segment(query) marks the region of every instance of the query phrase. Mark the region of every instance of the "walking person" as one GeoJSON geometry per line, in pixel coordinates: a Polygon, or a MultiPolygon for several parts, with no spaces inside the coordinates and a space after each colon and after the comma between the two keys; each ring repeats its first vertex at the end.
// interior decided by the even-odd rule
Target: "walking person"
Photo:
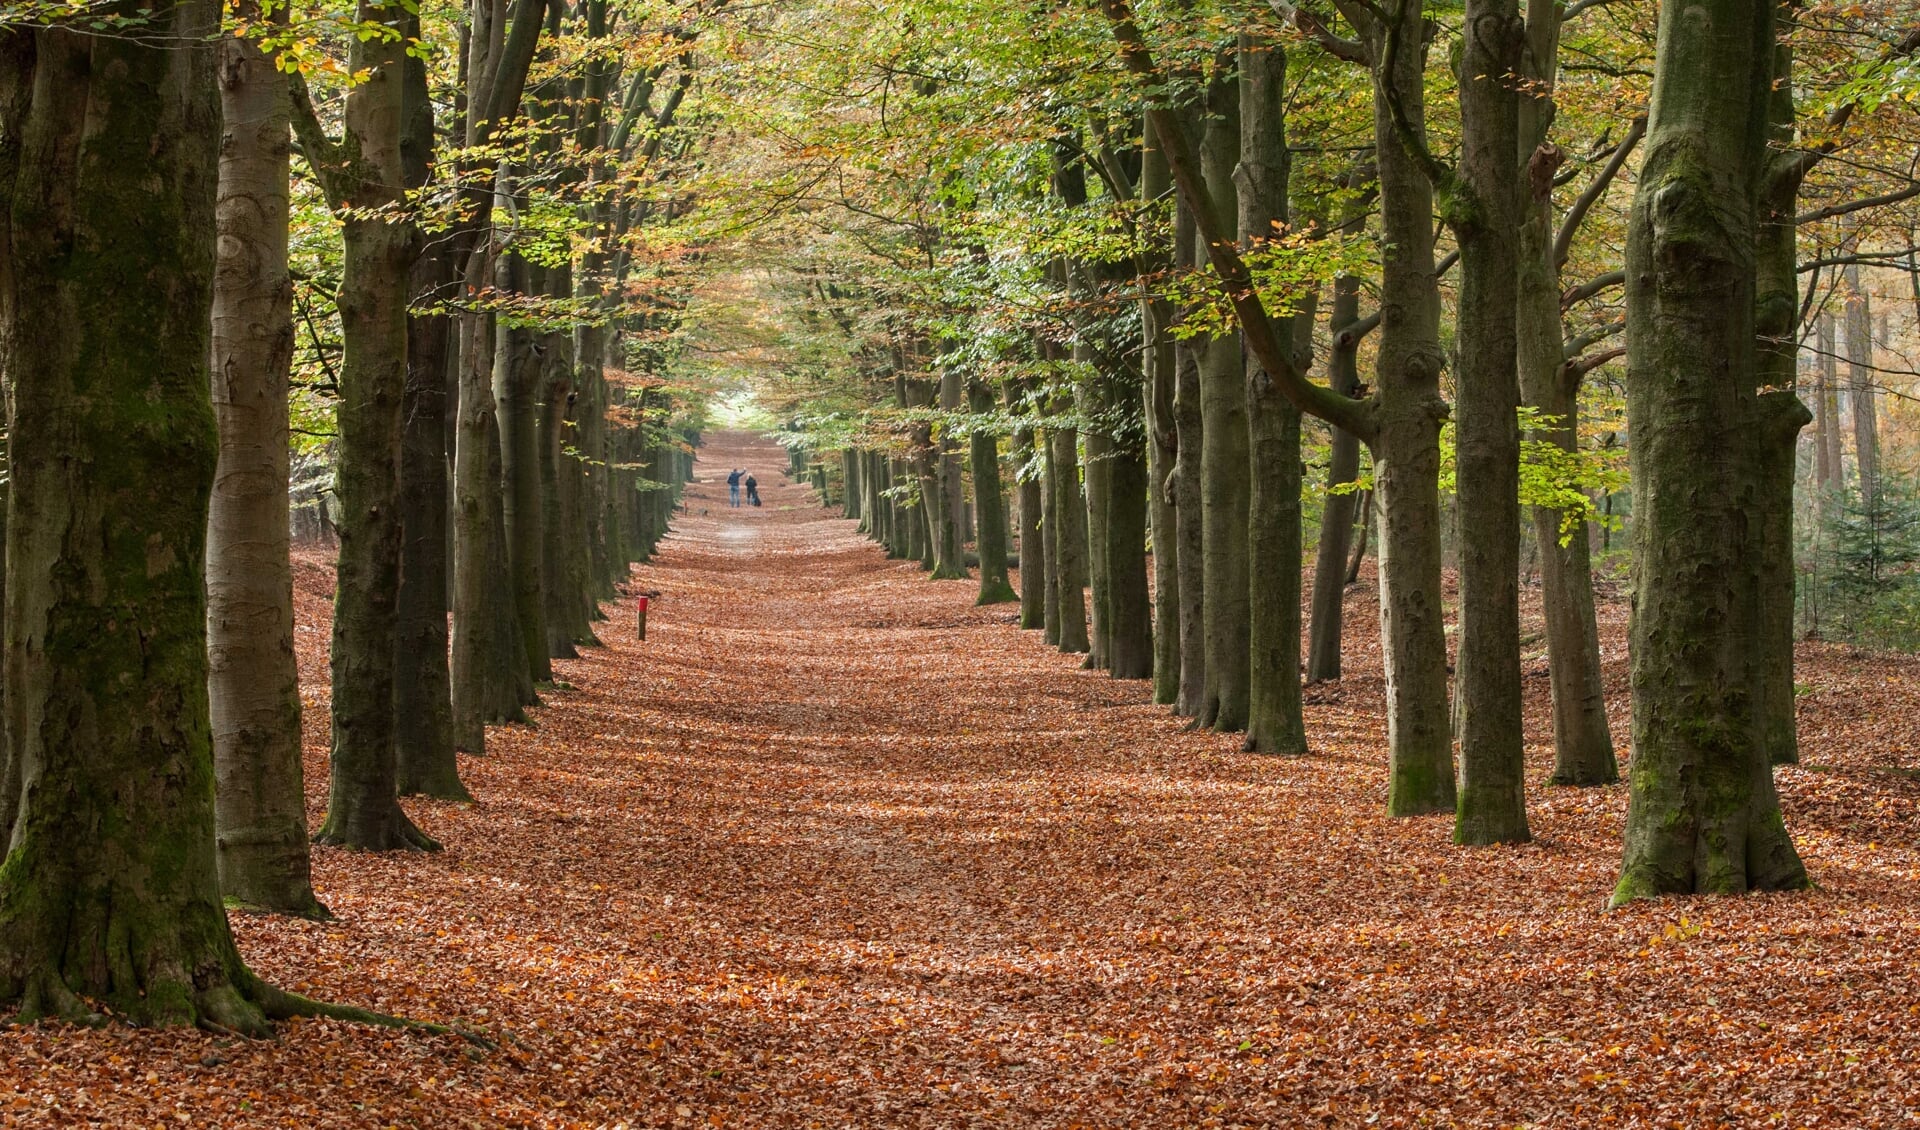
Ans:
{"type": "Polygon", "coordinates": [[[744,481],[748,500],[752,506],[758,507],[762,505],[761,499],[757,487],[757,479],[749,472],[744,481]]]}
{"type": "Polygon", "coordinates": [[[730,506],[736,508],[741,505],[741,483],[743,475],[742,469],[734,468],[727,479],[730,493],[730,506]]]}

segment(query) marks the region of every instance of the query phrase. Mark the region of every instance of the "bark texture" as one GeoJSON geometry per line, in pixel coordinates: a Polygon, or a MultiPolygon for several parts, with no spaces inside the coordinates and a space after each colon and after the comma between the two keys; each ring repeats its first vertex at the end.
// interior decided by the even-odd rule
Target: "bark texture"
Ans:
{"type": "MultiPolygon", "coordinates": [[[[1358,480],[1361,442],[1352,433],[1331,424],[1326,486],[1310,601],[1308,652],[1305,681],[1311,683],[1341,679],[1344,600],[1360,491],[1337,489],[1358,480]]],[[[1365,332],[1358,316],[1359,279],[1351,275],[1340,275],[1334,282],[1329,324],[1333,327],[1327,370],[1331,389],[1348,397],[1356,396],[1358,388],[1357,349],[1365,332]]]]}
{"type": "Polygon", "coordinates": [[[417,230],[405,212],[402,154],[406,10],[399,6],[362,2],[360,19],[391,24],[397,36],[355,43],[350,63],[367,77],[348,93],[342,140],[327,141],[306,106],[299,137],[333,207],[342,214],[345,255],[339,302],[344,350],[340,372],[339,451],[335,493],[341,510],[332,649],[332,745],[328,814],[315,840],[366,850],[429,849],[437,846],[413,825],[397,802],[393,679],[400,550],[399,493],[403,395],[406,381],[408,277],[418,246],[417,230]]]}
{"type": "MultiPolygon", "coordinates": [[[[393,700],[397,789],[403,794],[418,794],[453,800],[472,799],[459,776],[454,740],[449,662],[448,525],[449,490],[447,457],[450,319],[435,308],[452,297],[454,259],[450,248],[434,245],[416,259],[409,278],[411,305],[407,323],[407,361],[402,403],[399,515],[402,543],[396,610],[393,700]]],[[[409,56],[405,63],[403,159],[409,189],[421,189],[429,179],[436,134],[424,60],[409,56]]],[[[418,15],[409,14],[409,34],[418,35],[418,15]]]]}
{"type": "MultiPolygon", "coordinates": [[[[1179,696],[1181,668],[1180,601],[1177,531],[1171,476],[1177,457],[1177,438],[1174,418],[1175,350],[1168,330],[1173,314],[1171,304],[1149,293],[1142,301],[1143,400],[1153,584],[1153,702],[1171,707],[1179,696]]],[[[1142,128],[1147,145],[1142,164],[1141,197],[1159,201],[1172,188],[1166,161],[1150,121],[1142,128]]],[[[1139,273],[1146,277],[1172,264],[1170,255],[1150,250],[1142,253],[1139,273]]]]}
{"type": "MultiPolygon", "coordinates": [[[[93,1001],[134,1024],[202,1024],[264,1035],[270,994],[240,962],[222,905],[215,851],[214,773],[208,699],[206,556],[209,501],[219,453],[208,371],[221,110],[215,82],[217,5],[191,1],[163,11],[153,37],[89,34],[57,27],[0,29],[0,371],[7,373],[12,402],[6,603],[6,728],[19,794],[6,802],[8,855],[0,873],[0,1004],[16,1007],[15,1019],[95,1020],[93,1001]]],[[[137,18],[132,3],[112,12],[137,18]]]]}
{"type": "MultiPolygon", "coordinates": [[[[1000,472],[997,435],[989,429],[977,426],[969,437],[969,456],[973,482],[977,529],[976,543],[980,570],[980,582],[976,605],[1005,603],[1019,599],[1009,579],[1008,532],[1005,495],[1000,472]]],[[[994,400],[990,389],[980,382],[969,382],[967,389],[969,408],[977,415],[986,416],[994,410],[994,400]]],[[[850,488],[846,497],[854,497],[850,488]]]]}
{"type": "Polygon", "coordinates": [[[1758,528],[1763,409],[1755,387],[1755,196],[1765,157],[1767,105],[1773,75],[1772,0],[1696,0],[1661,10],[1646,154],[1630,220],[1627,268],[1629,395],[1637,583],[1632,638],[1634,755],[1622,871],[1613,902],[1674,893],[1723,893],[1804,887],[1808,879],[1784,823],[1757,727],[1756,682],[1761,649],[1758,528]]]}
{"type": "Polygon", "coordinates": [[[207,546],[208,684],[215,777],[217,859],[223,893],[251,906],[304,917],[325,916],[312,888],[301,758],[301,707],[293,643],[289,508],[288,380],[294,335],[288,256],[290,113],[286,84],[273,59],[247,38],[231,37],[219,46],[219,86],[224,128],[219,163],[217,270],[213,287],[212,402],[219,433],[219,454],[210,503],[207,546]]]}
{"type": "MultiPolygon", "coordinates": [[[[1250,462],[1246,376],[1240,334],[1232,332],[1206,338],[1200,349],[1199,395],[1202,424],[1199,467],[1206,652],[1205,692],[1196,717],[1198,724],[1222,732],[1244,732],[1250,710],[1250,588],[1249,550],[1250,462]]],[[[1201,162],[1220,230],[1232,231],[1238,214],[1234,176],[1240,150],[1239,87],[1222,79],[1212,84],[1209,95],[1209,117],[1201,148],[1201,162]]]]}
{"type": "Polygon", "coordinates": [[[1526,818],[1518,616],[1519,511],[1519,392],[1516,329],[1520,179],[1517,78],[1524,33],[1515,0],[1467,0],[1465,49],[1460,70],[1462,153],[1448,207],[1460,248],[1456,449],[1458,510],[1461,529],[1459,578],[1460,632],[1457,674],[1461,757],[1454,841],[1473,845],[1525,842],[1531,838],[1526,818]]]}
{"type": "MultiPolygon", "coordinates": [[[[1256,357],[1246,364],[1244,395],[1249,429],[1248,496],[1248,715],[1244,748],[1249,752],[1295,754],[1307,752],[1300,683],[1301,621],[1301,415],[1256,357]]],[[[1244,248],[1252,250],[1288,221],[1289,158],[1285,128],[1286,58],[1277,42],[1242,34],[1239,45],[1240,125],[1239,163],[1236,171],[1239,237],[1244,248]]],[[[1294,318],[1279,319],[1277,329],[1291,336],[1294,318]]]]}

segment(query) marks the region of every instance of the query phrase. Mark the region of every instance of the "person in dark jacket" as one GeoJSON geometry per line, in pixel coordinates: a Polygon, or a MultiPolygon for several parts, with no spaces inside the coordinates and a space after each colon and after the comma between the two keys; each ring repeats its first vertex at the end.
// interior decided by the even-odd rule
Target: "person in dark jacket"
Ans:
{"type": "Polygon", "coordinates": [[[760,507],[762,503],[757,487],[757,480],[749,473],[744,480],[747,494],[748,501],[755,507],[760,507]]]}
{"type": "Polygon", "coordinates": [[[735,468],[731,472],[727,480],[730,493],[730,506],[738,508],[741,504],[741,485],[743,474],[742,470],[735,468]]]}

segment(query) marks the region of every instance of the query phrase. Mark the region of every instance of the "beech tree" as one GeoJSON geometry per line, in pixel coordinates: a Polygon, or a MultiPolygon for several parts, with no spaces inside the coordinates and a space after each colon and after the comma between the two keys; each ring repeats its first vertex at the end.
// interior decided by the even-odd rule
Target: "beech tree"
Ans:
{"type": "Polygon", "coordinates": [[[225,916],[216,861],[213,745],[208,698],[206,555],[210,499],[220,451],[209,387],[220,139],[215,5],[187,1],[156,17],[129,4],[90,10],[107,28],[0,25],[0,368],[11,390],[5,651],[7,792],[0,799],[8,851],[0,876],[0,1001],[20,1020],[100,1021],[95,1002],[134,1024],[190,1025],[263,1036],[276,1016],[361,1013],[319,1005],[265,986],[240,960],[225,916]]]}
{"type": "MultiPolygon", "coordinates": [[[[1755,322],[1756,219],[1766,171],[1769,110],[1775,76],[1773,0],[1702,0],[1662,9],[1644,160],[1634,201],[1627,256],[1629,410],[1638,586],[1633,626],[1634,756],[1630,765],[1631,800],[1621,874],[1613,902],[1666,893],[1723,893],[1804,887],[1808,878],[1783,820],[1759,726],[1762,601],[1760,528],[1748,518],[1764,509],[1766,446],[1781,443],[1774,405],[1758,386],[1755,322]]],[[[1787,440],[1807,418],[1802,407],[1787,440]]]]}
{"type": "Polygon", "coordinates": [[[215,775],[217,856],[222,889],[231,897],[262,908],[309,917],[326,914],[312,891],[301,757],[301,705],[295,656],[290,557],[288,382],[294,335],[288,260],[290,116],[286,83],[273,58],[245,36],[223,38],[218,62],[223,131],[219,164],[218,251],[212,306],[212,401],[219,433],[219,457],[211,495],[207,545],[208,677],[215,775]]]}
{"type": "Polygon", "coordinates": [[[298,75],[294,87],[294,126],[303,154],[341,220],[346,258],[339,299],[345,349],[340,372],[340,452],[335,491],[341,507],[338,573],[331,656],[333,680],[331,778],[327,819],[315,839],[368,850],[436,849],[438,845],[415,826],[398,804],[393,687],[396,606],[400,577],[400,459],[407,360],[408,278],[420,245],[417,229],[405,209],[402,141],[405,127],[406,33],[411,17],[402,5],[363,0],[357,14],[366,31],[356,37],[348,62],[365,77],[347,93],[342,138],[328,137],[298,75]]]}

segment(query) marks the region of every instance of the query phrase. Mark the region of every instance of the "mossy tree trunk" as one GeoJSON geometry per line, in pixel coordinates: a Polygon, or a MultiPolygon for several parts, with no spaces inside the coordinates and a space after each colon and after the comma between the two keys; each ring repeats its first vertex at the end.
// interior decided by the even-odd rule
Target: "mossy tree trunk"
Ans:
{"type": "Polygon", "coordinates": [[[1455,798],[1441,576],[1441,527],[1438,485],[1440,427],[1448,409],[1438,393],[1445,357],[1440,344],[1440,300],[1435,278],[1432,186],[1394,124],[1397,113],[1416,137],[1424,133],[1424,44],[1426,25],[1419,4],[1400,4],[1396,20],[1374,23],[1368,32],[1374,75],[1374,118],[1383,241],[1374,430],[1370,437],[1381,535],[1377,552],[1391,770],[1387,811],[1396,817],[1454,810],[1455,798]]]}
{"type": "MultiPolygon", "coordinates": [[[[209,369],[221,112],[215,77],[217,5],[189,1],[161,12],[146,36],[101,35],[60,27],[0,28],[0,299],[0,361],[11,395],[5,723],[18,794],[6,801],[8,854],[0,875],[0,1003],[16,1007],[15,1019],[92,1020],[95,1002],[134,1024],[196,1024],[264,1035],[271,994],[242,964],[225,917],[216,862],[213,753],[208,698],[206,563],[209,503],[219,453],[209,369]]],[[[129,2],[99,12],[141,18],[129,2]]]]}
{"type": "MultiPolygon", "coordinates": [[[[969,437],[969,452],[977,520],[976,544],[980,570],[980,585],[976,605],[1005,603],[1018,599],[1009,579],[1006,508],[999,463],[997,434],[989,428],[976,424],[969,437]]],[[[973,381],[967,383],[968,406],[976,416],[985,417],[993,412],[995,404],[992,392],[984,383],[973,381]]],[[[849,478],[848,498],[852,497],[852,482],[849,478]]]]}
{"type": "MultiPolygon", "coordinates": [[[[1571,453],[1578,447],[1578,402],[1581,372],[1565,355],[1561,297],[1561,269],[1552,192],[1561,153],[1547,135],[1554,113],[1553,94],[1557,79],[1560,8],[1549,0],[1528,0],[1526,70],[1532,93],[1520,101],[1519,156],[1525,163],[1530,189],[1520,208],[1516,341],[1522,396],[1547,421],[1535,435],[1571,453]]],[[[1555,759],[1552,781],[1559,786],[1609,785],[1618,779],[1617,763],[1606,713],[1586,522],[1566,532],[1567,512],[1556,508],[1534,507],[1532,521],[1539,554],[1552,706],[1555,759]]]]}
{"type": "MultiPolygon", "coordinates": [[[[1285,397],[1258,358],[1249,358],[1244,391],[1249,433],[1248,611],[1249,689],[1245,750],[1260,753],[1298,754],[1308,751],[1301,696],[1301,412],[1285,397]]],[[[1286,55],[1277,42],[1243,33],[1239,42],[1240,131],[1239,164],[1236,172],[1239,238],[1244,250],[1253,250],[1288,222],[1289,157],[1285,129],[1286,55]]],[[[1275,324],[1282,334],[1293,334],[1293,318],[1283,318],[1275,324]]]]}
{"type": "Polygon", "coordinates": [[[1447,202],[1449,221],[1461,245],[1456,412],[1457,499],[1460,524],[1460,632],[1457,677],[1461,757],[1454,842],[1472,845],[1525,842],[1531,838],[1526,816],[1519,638],[1518,583],[1520,534],[1517,327],[1520,205],[1519,96],[1515,84],[1523,53],[1524,29],[1515,0],[1466,0],[1465,23],[1471,28],[1460,63],[1462,150],[1447,202]]]}
{"type": "MultiPolygon", "coordinates": [[[[1170,304],[1150,294],[1142,300],[1143,409],[1147,471],[1148,514],[1153,554],[1153,702],[1171,707],[1179,697],[1181,658],[1180,605],[1177,523],[1170,477],[1177,458],[1177,435],[1173,409],[1175,378],[1174,346],[1168,331],[1173,316],[1170,304]]],[[[1144,148],[1140,195],[1147,200],[1160,200],[1172,190],[1164,156],[1150,121],[1143,124],[1144,148]]],[[[1170,256],[1148,249],[1142,252],[1138,273],[1147,277],[1171,265],[1170,256]]]]}
{"type": "MultiPolygon", "coordinates": [[[[459,777],[454,738],[449,659],[448,528],[449,489],[447,459],[450,317],[433,309],[455,295],[453,248],[434,246],[416,260],[409,279],[414,311],[408,317],[406,382],[403,398],[400,507],[402,546],[396,614],[393,703],[398,791],[455,800],[472,799],[459,777]]],[[[436,139],[424,59],[406,59],[406,119],[402,144],[409,189],[426,185],[436,139]]],[[[418,15],[409,14],[409,34],[418,35],[418,15]]]]}
{"type": "MultiPolygon", "coordinates": [[[[1168,473],[1167,489],[1174,511],[1178,607],[1177,629],[1181,665],[1174,714],[1184,717],[1197,717],[1205,703],[1207,662],[1205,610],[1209,595],[1204,572],[1204,536],[1201,457],[1203,430],[1199,346],[1187,337],[1175,343],[1171,426],[1175,435],[1175,460],[1168,473]]],[[[1202,258],[1191,207],[1183,196],[1175,204],[1175,269],[1194,269],[1202,258]]]]}
{"type": "Polygon", "coordinates": [[[1622,871],[1613,902],[1658,895],[1800,888],[1809,881],[1784,823],[1759,732],[1756,701],[1761,654],[1758,511],[1762,504],[1762,406],[1755,384],[1755,200],[1765,167],[1768,105],[1774,73],[1773,0],[1697,0],[1661,10],[1645,156],[1627,232],[1628,393],[1637,585],[1631,644],[1634,748],[1622,871]]]}
{"type": "MultiPolygon", "coordinates": [[[[1801,186],[1807,172],[1830,151],[1827,147],[1796,145],[1791,49],[1783,43],[1774,46],[1774,76],[1768,100],[1768,151],[1756,206],[1755,309],[1755,377],[1757,403],[1759,562],[1760,669],[1757,680],[1759,738],[1765,760],[1774,765],[1798,762],[1794,669],[1796,564],[1794,557],[1794,487],[1800,431],[1813,418],[1796,393],[1801,319],[1796,217],[1801,186]]],[[[1823,488],[1815,485],[1816,513],[1823,488]]]]}
{"type": "MultiPolygon", "coordinates": [[[[1235,331],[1204,338],[1200,346],[1200,411],[1203,418],[1199,466],[1206,651],[1205,692],[1195,723],[1222,732],[1245,731],[1250,710],[1250,566],[1249,555],[1250,459],[1246,378],[1241,336],[1235,331]]],[[[1221,77],[1210,84],[1208,117],[1201,148],[1201,162],[1220,230],[1232,231],[1238,214],[1234,173],[1240,157],[1240,91],[1237,83],[1221,77]]]]}
{"type": "MultiPolygon", "coordinates": [[[[1360,492],[1336,489],[1357,481],[1360,468],[1360,441],[1350,432],[1331,424],[1325,498],[1317,547],[1310,604],[1306,682],[1314,683],[1341,679],[1344,600],[1360,492]]],[[[1354,397],[1358,388],[1357,350],[1365,333],[1372,329],[1359,318],[1359,278],[1343,274],[1335,278],[1329,315],[1332,335],[1327,368],[1330,387],[1343,396],[1354,397]]]]}
{"type": "Polygon", "coordinates": [[[401,542],[399,481],[407,355],[408,277],[419,246],[418,232],[405,210],[402,140],[405,126],[405,31],[410,17],[402,6],[362,0],[360,19],[391,25],[396,36],[355,42],[349,63],[366,78],[348,92],[341,141],[326,138],[300,85],[295,124],[302,147],[335,210],[343,216],[344,264],[339,300],[344,352],[340,372],[339,435],[335,495],[341,510],[332,645],[332,749],[328,814],[315,840],[365,850],[430,849],[438,846],[413,825],[397,801],[393,695],[401,542]]]}
{"type": "Polygon", "coordinates": [[[1063,653],[1085,654],[1091,647],[1086,599],[1088,580],[1086,505],[1081,479],[1077,428],[1057,427],[1049,430],[1050,471],[1053,482],[1053,504],[1049,509],[1049,562],[1058,592],[1058,634],[1056,644],[1063,653]]]}
{"type": "Polygon", "coordinates": [[[232,37],[220,42],[219,81],[224,130],[219,157],[218,258],[213,293],[212,402],[219,433],[219,458],[211,496],[207,543],[208,681],[214,758],[216,855],[224,894],[256,907],[304,917],[325,916],[312,888],[301,757],[301,706],[294,650],[288,490],[289,457],[288,381],[294,334],[288,259],[290,113],[286,84],[273,59],[246,38],[232,37]]]}
{"type": "MultiPolygon", "coordinates": [[[[1020,585],[1020,627],[1027,630],[1044,629],[1047,618],[1046,608],[1048,568],[1046,562],[1047,550],[1041,521],[1044,511],[1042,477],[1033,471],[1035,434],[1031,427],[1022,426],[1015,429],[1012,438],[1012,457],[1017,470],[1015,482],[1017,508],[1020,585]]],[[[1009,410],[1024,412],[1024,405],[1015,386],[1009,383],[1003,395],[1009,410]]]]}

